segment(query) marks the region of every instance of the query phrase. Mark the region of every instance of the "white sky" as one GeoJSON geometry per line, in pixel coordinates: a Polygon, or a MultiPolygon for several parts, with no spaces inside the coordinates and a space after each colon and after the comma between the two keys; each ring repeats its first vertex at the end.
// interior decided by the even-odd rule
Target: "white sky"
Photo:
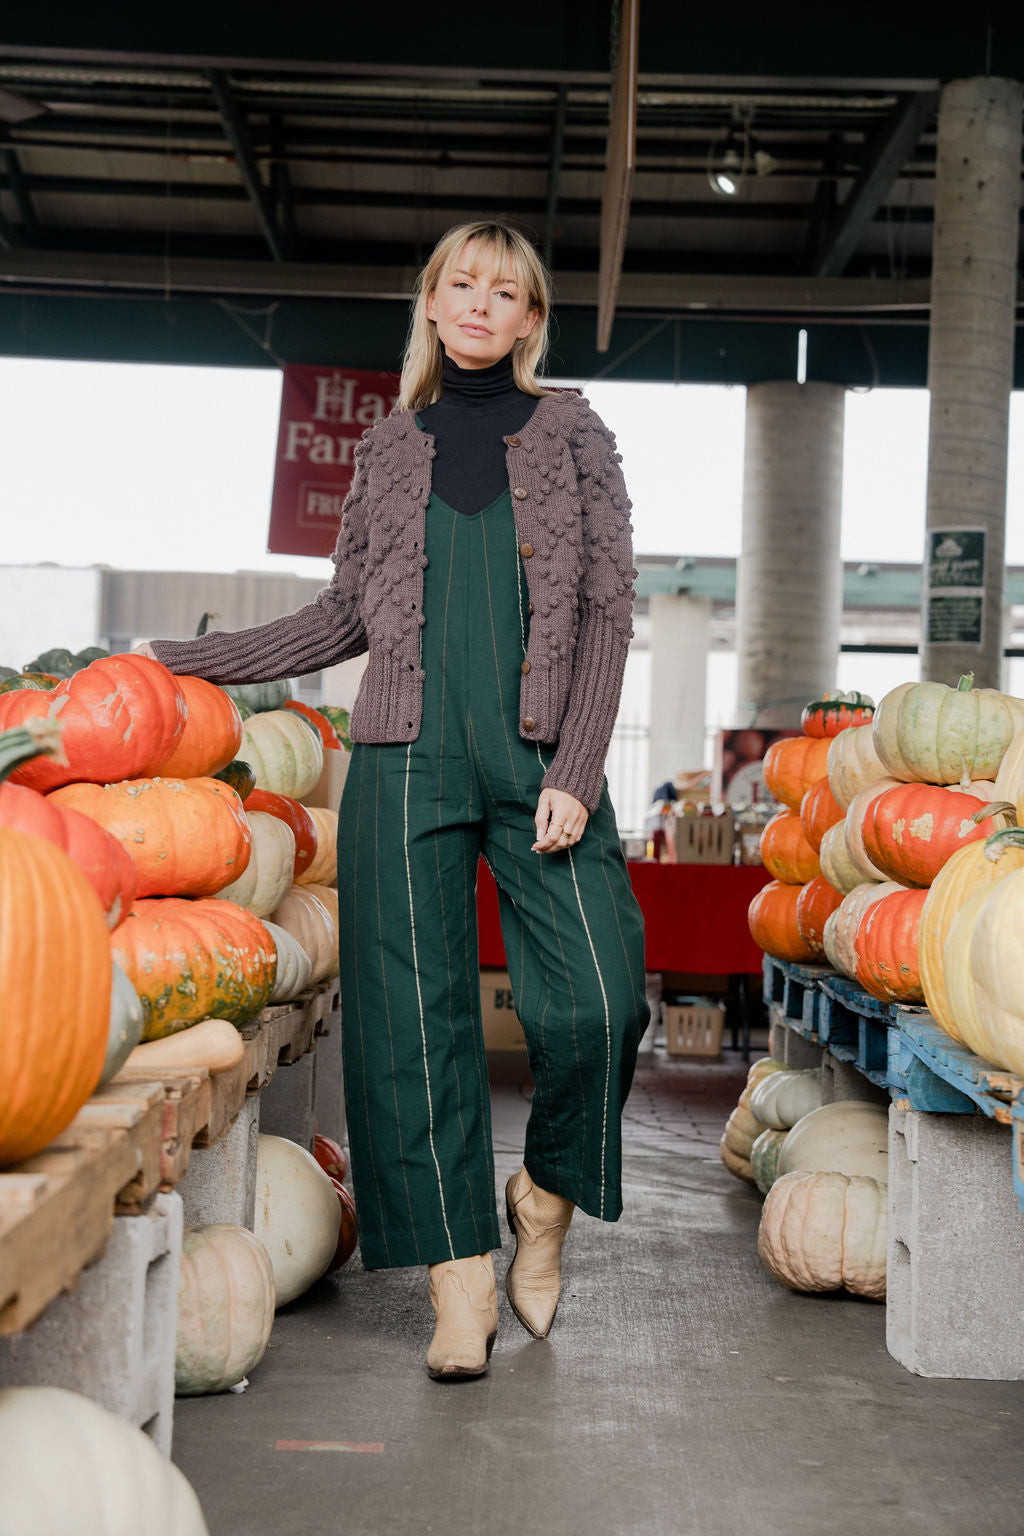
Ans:
{"type": "MultiPolygon", "coordinates": [[[[56,563],[145,569],[274,570],[329,577],[330,561],[265,553],[281,379],[275,371],[1,359],[0,364],[0,505],[3,509],[4,564],[56,563]]],[[[745,391],[741,388],[603,383],[584,385],[588,398],[617,434],[633,508],[637,553],[736,556],[740,541],[745,391]]],[[[847,394],[842,553],[845,559],[919,561],[923,545],[928,393],[880,390],[847,394]]],[[[1012,397],[1007,559],[1024,565],[1024,397],[1012,397]]]]}

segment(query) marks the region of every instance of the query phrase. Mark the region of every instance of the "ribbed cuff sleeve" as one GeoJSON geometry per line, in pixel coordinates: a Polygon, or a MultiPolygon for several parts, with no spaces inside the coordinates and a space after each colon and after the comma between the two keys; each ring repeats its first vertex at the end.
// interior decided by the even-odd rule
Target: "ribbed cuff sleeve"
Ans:
{"type": "Polygon", "coordinates": [[[553,761],[542,782],[542,788],[559,788],[582,802],[590,812],[595,811],[601,796],[607,752],[620,700],[628,642],[619,624],[590,613],[581,622],[569,705],[561,727],[558,746],[553,761]]]}
{"type": "Polygon", "coordinates": [[[212,632],[191,641],[156,640],[151,643],[158,660],[176,674],[199,676],[218,684],[268,681],[311,673],[365,651],[367,643],[360,618],[351,611],[345,623],[339,607],[330,601],[328,589],[310,605],[270,623],[235,632],[212,632]]]}

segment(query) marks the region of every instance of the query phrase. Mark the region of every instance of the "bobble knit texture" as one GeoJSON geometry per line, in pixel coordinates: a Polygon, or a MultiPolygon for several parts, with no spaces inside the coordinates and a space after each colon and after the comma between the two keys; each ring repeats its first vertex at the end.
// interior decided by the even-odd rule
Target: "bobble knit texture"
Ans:
{"type": "MultiPolygon", "coordinates": [[[[613,434],[583,398],[570,393],[543,397],[505,456],[520,547],[534,550],[522,562],[533,610],[520,697],[520,736],[558,746],[542,787],[566,790],[593,812],[601,795],[605,760],[621,692],[634,596],[630,509],[613,434]]],[[[223,683],[266,681],[313,672],[369,650],[368,664],[351,717],[352,740],[369,743],[410,742],[419,734],[422,703],[419,630],[422,625],[424,517],[430,491],[433,438],[416,427],[413,410],[376,420],[355,450],[355,470],[334,555],[335,576],[310,605],[267,624],[232,633],[211,633],[189,642],[157,641],[153,650],[170,671],[223,683]]]]}

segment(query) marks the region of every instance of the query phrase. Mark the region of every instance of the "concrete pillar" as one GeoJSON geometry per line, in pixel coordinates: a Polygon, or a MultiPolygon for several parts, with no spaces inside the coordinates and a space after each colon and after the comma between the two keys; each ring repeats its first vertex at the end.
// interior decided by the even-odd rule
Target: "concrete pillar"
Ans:
{"type": "Polygon", "coordinates": [[[655,594],[649,599],[651,665],[648,781],[653,786],[674,778],[677,771],[699,769],[704,763],[706,716],[706,678],[711,610],[711,600],[682,594],[655,594]]]}
{"type": "Polygon", "coordinates": [[[770,727],[798,726],[802,705],[835,686],[842,605],[840,538],[845,392],[840,385],[781,381],[749,386],[747,394],[742,548],[737,577],[737,724],[770,727]]]}
{"type": "Polygon", "coordinates": [[[974,671],[976,687],[1001,687],[1009,397],[1012,383],[1019,227],[1022,90],[1021,82],[986,77],[949,82],[941,93],[938,126],[928,383],[931,394],[921,678],[954,684],[962,673],[974,671]]]}

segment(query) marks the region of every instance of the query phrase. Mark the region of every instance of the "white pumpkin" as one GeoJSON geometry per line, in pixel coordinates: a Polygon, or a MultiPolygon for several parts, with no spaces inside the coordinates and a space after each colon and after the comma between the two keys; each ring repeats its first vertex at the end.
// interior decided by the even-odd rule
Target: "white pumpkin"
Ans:
{"type": "Polygon", "coordinates": [[[294,832],[282,819],[265,812],[249,811],[245,813],[251,832],[251,847],[249,864],[241,876],[217,893],[217,899],[227,900],[245,908],[261,919],[270,915],[280,903],[292,884],[296,849],[294,832]]]}
{"type": "Polygon", "coordinates": [[[0,1390],[0,1534],[8,1536],[134,1536],[210,1536],[197,1498],[186,1478],[144,1432],[80,1394],[56,1387],[17,1387],[0,1390]]]}
{"type": "Polygon", "coordinates": [[[771,1074],[755,1085],[751,1096],[750,1108],[755,1117],[765,1125],[780,1131],[794,1126],[802,1117],[821,1105],[821,1073],[820,1068],[799,1071],[788,1071],[771,1074]]]}
{"type": "Polygon", "coordinates": [[[284,709],[257,713],[243,722],[243,741],[237,755],[252,766],[258,788],[299,799],[310,792],[319,780],[323,765],[323,747],[319,735],[298,712],[284,709]]]}
{"type": "Polygon", "coordinates": [[[861,921],[869,907],[883,896],[904,888],[894,882],[886,881],[865,881],[845,896],[839,907],[826,921],[824,940],[826,953],[834,969],[851,979],[856,979],[857,963],[855,944],[861,921]]]}
{"type": "Polygon", "coordinates": [[[178,1296],[178,1320],[175,1365],[175,1388],[177,1395],[195,1395],[225,1391],[246,1376],[263,1358],[273,1325],[276,1296],[271,1258],[260,1239],[243,1227],[223,1222],[186,1230],[183,1239],[178,1296]]]}
{"type": "Polygon", "coordinates": [[[851,862],[846,842],[845,819],[827,829],[823,837],[819,856],[822,872],[831,885],[845,896],[863,881],[863,877],[851,862]]]}
{"type": "Polygon", "coordinates": [[[873,1178],[883,1183],[888,1183],[888,1111],[880,1104],[851,1100],[825,1104],[807,1114],[791,1129],[779,1156],[778,1175],[794,1172],[832,1172],[873,1178]]]}
{"type": "Polygon", "coordinates": [[[295,1299],[324,1274],[336,1251],[342,1214],[337,1194],[328,1176],[308,1151],[292,1142],[276,1136],[259,1135],[254,1232],[266,1248],[271,1260],[278,1308],[295,1299]]]}
{"type": "Polygon", "coordinates": [[[312,961],[297,939],[287,930],[268,919],[263,924],[274,940],[277,953],[277,969],[274,989],[270,998],[270,1004],[292,1001],[310,986],[313,966],[312,961]]]}
{"type": "Polygon", "coordinates": [[[296,876],[296,884],[320,884],[332,887],[336,886],[338,870],[337,860],[338,814],[329,808],[320,806],[306,806],[309,814],[313,820],[316,834],[316,853],[311,864],[296,876]]]}
{"type": "Polygon", "coordinates": [[[834,798],[844,810],[848,809],[855,795],[873,782],[886,776],[887,770],[875,750],[871,722],[838,732],[829,745],[827,758],[827,773],[834,798]]]}
{"type": "Polygon", "coordinates": [[[316,983],[336,974],[339,969],[339,957],[337,925],[330,911],[318,895],[307,888],[293,884],[283,900],[271,915],[273,922],[290,932],[310,957],[312,964],[311,983],[316,983]]]}
{"type": "Polygon", "coordinates": [[[758,1233],[758,1252],[769,1273],[788,1289],[804,1292],[832,1291],[842,1287],[871,1299],[883,1299],[886,1291],[887,1187],[873,1178],[830,1172],[791,1172],[778,1178],[767,1195],[758,1233]]]}
{"type": "Polygon", "coordinates": [[[876,867],[867,854],[863,839],[863,818],[870,804],[887,789],[896,786],[899,781],[893,778],[883,778],[872,783],[858,793],[851,802],[843,823],[849,860],[854,869],[859,873],[863,881],[881,881],[888,878],[885,872],[876,867]]]}

